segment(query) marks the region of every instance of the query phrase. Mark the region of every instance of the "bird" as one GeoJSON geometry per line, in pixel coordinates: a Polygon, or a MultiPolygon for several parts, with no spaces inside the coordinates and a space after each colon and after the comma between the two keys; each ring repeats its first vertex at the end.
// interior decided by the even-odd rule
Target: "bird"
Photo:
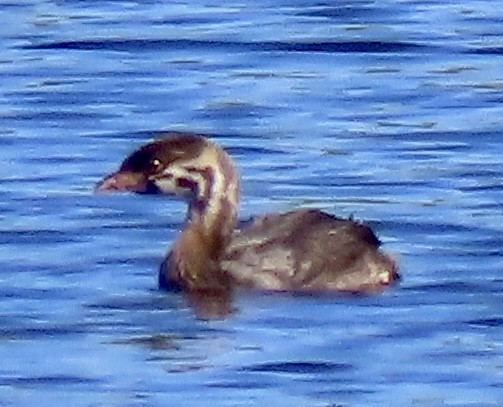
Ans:
{"type": "Polygon", "coordinates": [[[160,289],[179,290],[188,293],[230,293],[237,289],[305,293],[346,293],[367,294],[380,293],[400,280],[399,268],[394,258],[380,249],[381,243],[370,227],[351,218],[341,218],[317,209],[306,208],[280,213],[267,213],[242,224],[237,221],[240,197],[240,177],[236,164],[228,152],[205,135],[179,132],[168,132],[137,149],[124,159],[119,169],[104,177],[95,187],[96,192],[133,192],[139,194],[157,194],[178,197],[189,203],[185,226],[161,263],[158,281],[160,289]]]}

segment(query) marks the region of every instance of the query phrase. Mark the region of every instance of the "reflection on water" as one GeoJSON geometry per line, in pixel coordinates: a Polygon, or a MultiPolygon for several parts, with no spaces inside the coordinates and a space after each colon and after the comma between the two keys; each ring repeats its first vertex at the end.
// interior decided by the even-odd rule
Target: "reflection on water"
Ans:
{"type": "Polygon", "coordinates": [[[501,104],[502,12],[490,2],[387,2],[347,1],[330,4],[302,1],[219,3],[208,0],[191,4],[125,1],[3,2],[0,12],[2,24],[0,126],[0,405],[172,405],[379,406],[500,406],[503,401],[502,302],[502,225],[501,104]],[[381,296],[345,297],[250,293],[236,294],[231,317],[209,321],[195,318],[189,297],[156,290],[157,266],[181,229],[185,206],[177,201],[134,196],[98,197],[91,194],[94,183],[129,152],[164,129],[210,133],[236,157],[244,179],[242,218],[259,213],[309,206],[367,221],[376,229],[387,250],[397,254],[405,276],[399,287],[381,296]]]}

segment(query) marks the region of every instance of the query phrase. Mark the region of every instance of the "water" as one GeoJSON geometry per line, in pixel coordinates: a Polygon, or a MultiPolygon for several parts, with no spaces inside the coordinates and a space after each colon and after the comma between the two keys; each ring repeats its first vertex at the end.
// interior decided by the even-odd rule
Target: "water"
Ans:
{"type": "Polygon", "coordinates": [[[307,1],[201,2],[70,1],[2,2],[0,36],[0,356],[0,406],[149,406],[422,406],[493,407],[503,405],[503,215],[502,147],[503,109],[503,10],[493,2],[369,1],[311,2],[307,1]],[[179,202],[140,196],[93,196],[92,186],[128,153],[163,129],[210,133],[235,156],[243,174],[243,219],[253,214],[315,206],[340,215],[365,219],[375,228],[388,251],[397,254],[404,274],[403,284],[381,296],[354,298],[248,294],[236,298],[234,315],[222,320],[199,320],[182,296],[156,290],[156,268],[181,227],[186,208],[179,202]]]}

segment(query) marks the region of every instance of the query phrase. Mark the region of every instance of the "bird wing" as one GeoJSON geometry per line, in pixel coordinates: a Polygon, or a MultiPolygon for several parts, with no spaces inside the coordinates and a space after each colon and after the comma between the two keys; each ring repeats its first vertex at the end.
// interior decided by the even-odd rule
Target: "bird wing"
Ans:
{"type": "Polygon", "coordinates": [[[379,241],[370,228],[355,222],[330,215],[318,210],[302,210],[278,214],[273,214],[255,219],[245,227],[237,230],[227,248],[222,264],[223,269],[242,285],[264,289],[283,290],[297,290],[308,286],[314,281],[318,281],[320,277],[327,282],[341,274],[348,273],[354,269],[354,265],[368,249],[375,250],[379,247],[379,241]]]}

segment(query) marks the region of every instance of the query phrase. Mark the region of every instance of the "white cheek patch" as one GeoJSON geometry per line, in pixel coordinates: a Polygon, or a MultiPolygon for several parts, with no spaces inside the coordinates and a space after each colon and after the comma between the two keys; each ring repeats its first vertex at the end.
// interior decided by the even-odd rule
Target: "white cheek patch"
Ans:
{"type": "Polygon", "coordinates": [[[176,168],[166,167],[163,172],[152,177],[152,180],[156,186],[162,193],[167,194],[177,194],[177,184],[176,179],[178,175],[177,172],[180,172],[176,168]]]}
{"type": "Polygon", "coordinates": [[[214,179],[214,183],[211,187],[210,195],[212,196],[216,196],[220,197],[225,194],[226,181],[224,175],[221,171],[218,170],[213,172],[214,179]]]}
{"type": "Polygon", "coordinates": [[[177,191],[176,182],[174,178],[160,177],[162,178],[157,178],[153,180],[153,181],[156,186],[162,193],[167,194],[175,194],[177,191]]]}
{"type": "Polygon", "coordinates": [[[152,180],[156,186],[163,194],[176,195],[185,198],[189,198],[200,191],[203,191],[206,186],[206,181],[202,175],[198,173],[192,172],[189,173],[184,167],[173,167],[166,168],[161,174],[156,175],[152,180]],[[194,189],[188,186],[192,184],[197,186],[198,191],[194,191],[194,189]]]}

